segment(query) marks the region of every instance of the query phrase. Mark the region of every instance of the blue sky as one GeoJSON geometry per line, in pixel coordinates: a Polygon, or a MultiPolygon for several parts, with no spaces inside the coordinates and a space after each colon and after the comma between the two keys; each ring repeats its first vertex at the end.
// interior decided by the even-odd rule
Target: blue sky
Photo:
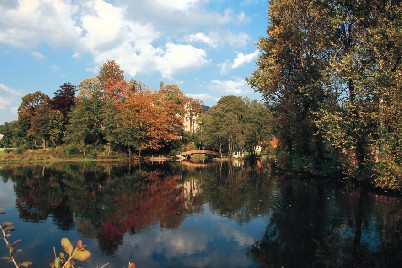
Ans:
{"type": "Polygon", "coordinates": [[[255,44],[260,36],[266,35],[268,5],[266,0],[75,0],[0,0],[0,77],[0,124],[17,119],[17,109],[23,95],[40,91],[52,98],[61,84],[69,82],[77,86],[83,79],[96,76],[103,63],[110,59],[114,59],[124,71],[127,80],[132,79],[139,80],[152,89],[158,89],[160,82],[178,85],[187,96],[203,100],[206,105],[213,106],[221,96],[230,95],[246,96],[255,99],[261,99],[260,94],[254,92],[243,80],[256,68],[255,62],[259,53],[255,44]]]}

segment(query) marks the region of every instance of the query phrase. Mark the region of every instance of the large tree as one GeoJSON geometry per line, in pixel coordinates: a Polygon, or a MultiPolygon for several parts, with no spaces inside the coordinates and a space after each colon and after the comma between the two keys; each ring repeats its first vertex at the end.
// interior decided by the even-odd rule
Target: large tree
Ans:
{"type": "Polygon", "coordinates": [[[232,158],[235,151],[240,151],[241,153],[245,150],[252,128],[248,120],[249,108],[247,105],[245,100],[240,97],[231,95],[222,97],[215,106],[211,107],[206,115],[202,119],[202,128],[205,139],[206,145],[212,149],[218,149],[222,155],[223,150],[228,153],[229,158],[232,158]]]}
{"type": "Polygon", "coordinates": [[[45,94],[39,91],[28,94],[23,97],[20,105],[18,111],[19,120],[21,128],[28,140],[32,142],[36,142],[36,138],[40,138],[44,147],[46,146],[46,142],[48,138],[48,128],[44,128],[48,122],[47,121],[48,118],[41,118],[42,116],[51,111],[50,98],[45,94]]]}
{"type": "Polygon", "coordinates": [[[331,1],[316,0],[312,1],[298,0],[271,0],[269,8],[269,17],[268,36],[260,39],[259,46],[262,52],[257,63],[258,67],[249,80],[250,84],[263,94],[276,119],[276,132],[283,148],[291,157],[297,155],[305,159],[314,158],[318,164],[329,156],[328,151],[336,152],[346,175],[370,180],[375,174],[374,183],[382,187],[397,188],[401,181],[401,130],[400,80],[401,72],[401,21],[401,2],[388,0],[360,1],[335,0],[331,1]]]}
{"type": "Polygon", "coordinates": [[[325,67],[327,55],[325,48],[327,32],[327,22],[322,19],[328,15],[328,11],[317,1],[292,0],[288,1],[274,0],[269,3],[269,15],[268,37],[261,37],[258,45],[261,51],[257,64],[258,68],[247,81],[256,89],[261,92],[273,113],[275,133],[281,143],[281,147],[289,154],[291,163],[301,162],[301,166],[293,165],[298,169],[303,169],[322,158],[323,150],[321,135],[316,135],[317,127],[314,121],[315,115],[322,105],[325,94],[321,81],[321,69],[325,67]]]}

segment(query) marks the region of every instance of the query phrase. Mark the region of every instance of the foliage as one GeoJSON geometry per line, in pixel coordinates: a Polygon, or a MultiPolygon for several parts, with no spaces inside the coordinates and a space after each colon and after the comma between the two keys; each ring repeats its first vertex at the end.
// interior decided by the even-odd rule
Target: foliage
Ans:
{"type": "Polygon", "coordinates": [[[260,38],[258,45],[261,51],[257,64],[258,68],[248,80],[253,87],[262,93],[274,117],[274,131],[294,168],[304,171],[306,166],[310,172],[315,172],[325,163],[336,163],[336,157],[340,160],[343,173],[354,180],[367,182],[379,187],[396,189],[402,185],[402,173],[398,167],[401,163],[401,119],[402,107],[400,97],[401,83],[401,42],[395,41],[401,39],[402,5],[400,1],[338,1],[274,0],[269,3],[269,16],[270,23],[267,30],[268,36],[260,38]]]}
{"type": "MultiPolygon", "coordinates": [[[[28,267],[33,263],[29,261],[25,261],[21,263],[19,263],[15,260],[14,255],[15,253],[23,251],[20,249],[15,249],[15,246],[22,240],[15,240],[15,241],[11,243],[8,241],[11,236],[11,232],[15,230],[14,225],[10,222],[3,222],[0,226],[0,237],[5,243],[5,244],[9,251],[9,256],[4,258],[6,258],[10,262],[17,268],[24,267],[28,267]]],[[[2,212],[0,212],[0,214],[5,214],[2,212]]]]}
{"type": "Polygon", "coordinates": [[[234,152],[239,151],[242,155],[245,150],[255,154],[255,149],[258,144],[263,141],[269,139],[269,124],[270,114],[264,104],[235,96],[226,96],[221,98],[215,106],[211,107],[209,111],[202,119],[202,126],[200,131],[202,131],[202,138],[207,146],[212,149],[218,149],[222,152],[222,147],[224,147],[223,151],[227,152],[228,156],[231,158],[234,152]]]}
{"type": "MultiPolygon", "coordinates": [[[[88,259],[91,255],[90,251],[86,250],[85,247],[86,247],[81,240],[78,240],[75,247],[72,244],[68,238],[61,238],[61,245],[63,248],[64,252],[60,252],[57,256],[55,248],[53,248],[54,252],[54,259],[53,263],[50,263],[50,267],[55,268],[72,268],[76,267],[75,264],[76,261],[83,262],[88,259]]],[[[0,237],[4,242],[9,251],[9,256],[2,259],[6,259],[17,268],[28,267],[33,263],[30,261],[25,261],[21,263],[17,262],[15,258],[14,259],[14,254],[18,252],[22,252],[22,249],[15,249],[15,246],[23,240],[17,240],[11,243],[7,240],[11,237],[11,232],[15,230],[14,225],[10,222],[5,222],[0,225],[0,237]]],[[[129,262],[128,264],[128,268],[136,268],[135,263],[129,262]]],[[[104,265],[103,264],[102,268],[108,266],[108,263],[104,265]]],[[[5,213],[1,212],[0,211],[0,215],[5,213]]]]}
{"type": "Polygon", "coordinates": [[[75,261],[79,261],[81,262],[86,260],[92,255],[89,251],[85,249],[86,245],[83,245],[82,241],[78,240],[76,245],[75,247],[73,246],[68,238],[62,238],[61,240],[61,244],[63,248],[64,252],[59,253],[57,257],[55,251],[55,259],[53,263],[50,263],[50,267],[55,268],[74,268],[75,262],[75,261]]]}

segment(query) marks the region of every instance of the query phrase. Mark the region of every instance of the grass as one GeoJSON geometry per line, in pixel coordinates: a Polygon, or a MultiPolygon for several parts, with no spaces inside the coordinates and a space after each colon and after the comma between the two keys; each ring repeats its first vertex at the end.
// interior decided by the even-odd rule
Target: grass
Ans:
{"type": "Polygon", "coordinates": [[[0,162],[10,162],[17,163],[36,162],[83,162],[106,161],[120,161],[126,159],[126,158],[120,155],[110,157],[101,154],[97,157],[90,157],[82,155],[70,155],[66,154],[62,148],[52,148],[48,149],[42,149],[21,151],[17,150],[13,151],[0,151],[0,162]]]}

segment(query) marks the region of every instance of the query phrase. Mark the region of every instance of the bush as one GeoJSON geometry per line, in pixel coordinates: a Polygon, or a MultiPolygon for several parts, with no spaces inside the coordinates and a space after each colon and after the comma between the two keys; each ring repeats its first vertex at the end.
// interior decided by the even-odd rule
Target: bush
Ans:
{"type": "Polygon", "coordinates": [[[97,153],[98,155],[97,151],[93,150],[88,153],[88,158],[97,158],[97,153]]]}
{"type": "Polygon", "coordinates": [[[66,146],[64,150],[66,154],[71,156],[80,154],[80,152],[78,148],[72,145],[68,146],[66,146]]]}
{"type": "Polygon", "coordinates": [[[19,154],[21,154],[28,150],[25,146],[20,146],[22,147],[18,147],[16,150],[16,153],[19,154]]]}

